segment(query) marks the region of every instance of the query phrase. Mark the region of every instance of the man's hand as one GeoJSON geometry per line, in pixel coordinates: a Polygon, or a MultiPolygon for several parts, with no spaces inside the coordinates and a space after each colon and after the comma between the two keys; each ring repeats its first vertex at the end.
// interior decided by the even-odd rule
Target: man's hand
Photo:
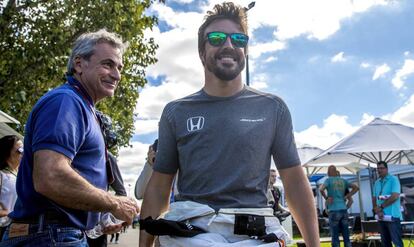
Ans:
{"type": "Polygon", "coordinates": [[[326,201],[326,203],[330,205],[331,204],[333,204],[333,197],[328,197],[326,201]]]}
{"type": "Polygon", "coordinates": [[[121,231],[121,230],[123,226],[122,222],[121,224],[111,225],[107,226],[103,228],[103,233],[106,234],[114,234],[120,231],[121,231]]]}
{"type": "Polygon", "coordinates": [[[382,209],[382,208],[377,206],[377,207],[374,208],[375,213],[379,215],[383,210],[382,209]]]}
{"type": "Polygon", "coordinates": [[[149,149],[147,153],[147,160],[148,164],[152,166],[154,164],[156,153],[153,149],[152,145],[148,147],[150,148],[149,149]]]}
{"type": "Polygon", "coordinates": [[[134,199],[127,197],[122,196],[118,197],[115,197],[115,198],[117,205],[115,209],[110,212],[118,219],[124,221],[127,225],[131,225],[134,218],[140,211],[139,207],[135,201],[134,199]]]}

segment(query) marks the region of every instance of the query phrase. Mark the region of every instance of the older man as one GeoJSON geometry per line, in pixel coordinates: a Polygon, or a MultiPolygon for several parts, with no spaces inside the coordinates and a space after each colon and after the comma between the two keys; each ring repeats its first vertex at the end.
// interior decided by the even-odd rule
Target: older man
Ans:
{"type": "MultiPolygon", "coordinates": [[[[214,6],[213,11],[209,11],[198,33],[199,56],[204,68],[204,85],[203,89],[185,98],[169,103],[164,109],[159,126],[159,144],[153,172],[145,193],[141,217],[145,219],[150,216],[155,219],[168,208],[169,196],[174,176],[178,172],[177,182],[179,194],[175,198],[165,219],[186,220],[207,232],[187,239],[177,236],[161,236],[160,240],[161,246],[277,246],[277,244],[265,242],[286,240],[286,236],[273,214],[273,210],[268,207],[266,194],[269,178],[270,162],[272,155],[281,177],[290,209],[308,246],[319,246],[316,212],[309,183],[301,167],[294,140],[291,117],[287,106],[279,97],[252,89],[243,84],[241,72],[244,68],[248,41],[246,9],[228,2],[214,6]]],[[[146,231],[140,231],[140,246],[150,246],[154,239],[146,231]]],[[[145,225],[141,224],[141,229],[147,229],[145,225]]]]}
{"type": "MultiPolygon", "coordinates": [[[[100,121],[95,113],[95,104],[103,98],[113,96],[121,78],[122,57],[126,47],[118,36],[103,30],[97,32],[83,34],[76,41],[68,62],[67,83],[45,94],[34,106],[27,121],[24,142],[24,154],[17,180],[18,199],[11,215],[12,223],[5,232],[0,246],[68,246],[87,246],[84,230],[93,228],[99,219],[99,212],[110,212],[117,218],[131,224],[139,209],[134,201],[126,197],[115,197],[106,191],[112,176],[100,121]]],[[[121,224],[106,229],[107,233],[120,230],[121,224]]]]}

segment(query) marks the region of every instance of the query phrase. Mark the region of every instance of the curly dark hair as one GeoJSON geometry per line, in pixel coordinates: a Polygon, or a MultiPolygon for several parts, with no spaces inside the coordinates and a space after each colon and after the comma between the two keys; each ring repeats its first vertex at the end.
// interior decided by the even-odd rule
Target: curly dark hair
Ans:
{"type": "Polygon", "coordinates": [[[11,151],[13,148],[16,142],[20,140],[18,136],[14,135],[9,135],[2,137],[0,140],[0,170],[2,170],[8,167],[7,160],[9,159],[11,151]]]}
{"type": "Polygon", "coordinates": [[[202,24],[199,28],[198,33],[198,48],[199,54],[203,54],[205,51],[205,29],[213,22],[217,20],[224,19],[228,19],[233,21],[240,26],[243,33],[247,34],[248,29],[247,20],[247,15],[246,8],[242,7],[231,2],[223,2],[225,3],[215,5],[212,11],[208,11],[202,24]]]}

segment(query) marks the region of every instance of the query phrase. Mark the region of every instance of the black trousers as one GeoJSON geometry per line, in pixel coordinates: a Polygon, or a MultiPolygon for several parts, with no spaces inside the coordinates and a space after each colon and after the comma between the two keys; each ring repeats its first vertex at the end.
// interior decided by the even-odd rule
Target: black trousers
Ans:
{"type": "Polygon", "coordinates": [[[107,247],[107,235],[105,234],[95,239],[87,238],[87,240],[89,247],[107,247]]]}

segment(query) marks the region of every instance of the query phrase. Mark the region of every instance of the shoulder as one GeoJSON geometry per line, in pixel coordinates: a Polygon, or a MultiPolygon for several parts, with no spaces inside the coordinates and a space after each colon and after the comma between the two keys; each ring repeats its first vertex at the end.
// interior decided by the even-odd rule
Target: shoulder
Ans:
{"type": "Polygon", "coordinates": [[[199,91],[192,94],[179,99],[177,99],[166,104],[165,108],[164,106],[163,115],[165,115],[169,120],[174,113],[177,109],[178,108],[186,104],[192,103],[203,98],[203,95],[202,90],[199,91]]]}
{"type": "Polygon", "coordinates": [[[61,102],[67,104],[67,108],[71,105],[70,103],[79,105],[84,106],[83,101],[81,97],[76,93],[66,84],[63,85],[58,87],[50,91],[41,97],[37,103],[35,107],[39,107],[44,105],[51,106],[48,103],[54,102],[55,103],[61,102]]]}
{"type": "Polygon", "coordinates": [[[252,88],[248,86],[246,86],[246,94],[248,97],[252,97],[253,96],[259,98],[272,104],[274,104],[278,106],[284,108],[282,109],[286,109],[288,108],[286,104],[282,98],[274,94],[265,92],[255,89],[252,88]]]}

